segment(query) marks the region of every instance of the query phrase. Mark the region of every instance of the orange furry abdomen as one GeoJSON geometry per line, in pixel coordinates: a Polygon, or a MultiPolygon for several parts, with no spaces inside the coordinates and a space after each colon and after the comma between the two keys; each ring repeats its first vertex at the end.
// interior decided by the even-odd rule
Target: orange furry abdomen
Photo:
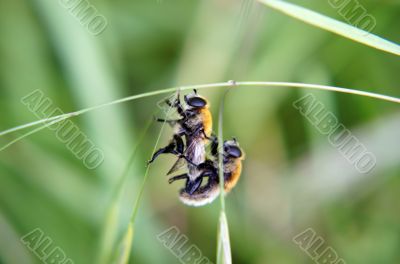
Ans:
{"type": "Polygon", "coordinates": [[[201,109],[201,116],[203,124],[204,133],[205,133],[207,137],[210,137],[212,132],[212,117],[211,113],[208,108],[205,108],[201,109]]]}
{"type": "Polygon", "coordinates": [[[225,192],[229,192],[230,190],[234,188],[238,181],[241,175],[242,169],[242,165],[241,160],[237,160],[235,165],[236,169],[233,171],[232,172],[229,178],[225,180],[225,192]]]}

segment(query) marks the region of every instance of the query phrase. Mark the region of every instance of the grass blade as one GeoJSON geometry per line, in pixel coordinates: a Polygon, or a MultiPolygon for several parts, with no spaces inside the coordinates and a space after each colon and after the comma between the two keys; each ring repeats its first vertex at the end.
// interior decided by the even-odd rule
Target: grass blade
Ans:
{"type": "Polygon", "coordinates": [[[232,262],[231,252],[230,241],[228,224],[225,212],[221,210],[219,221],[218,233],[217,252],[217,264],[231,264],[232,262]]]}
{"type": "MultiPolygon", "coordinates": [[[[5,145],[0,148],[0,152],[1,151],[7,148],[28,136],[47,128],[53,124],[60,122],[67,119],[67,117],[62,117],[58,118],[53,118],[51,122],[47,124],[43,125],[32,130],[23,134],[15,139],[9,142],[5,145]]],[[[23,128],[27,127],[23,125],[22,128],[23,128]]]]}
{"type": "Polygon", "coordinates": [[[279,0],[257,0],[260,2],[283,13],[307,23],[342,36],[380,50],[393,54],[400,55],[400,46],[397,44],[382,38],[371,33],[334,19],[294,4],[279,0]]]}
{"type": "MultiPolygon", "coordinates": [[[[133,208],[129,224],[121,244],[121,250],[118,256],[118,264],[125,264],[129,262],[130,253],[132,244],[136,218],[140,204],[143,195],[145,184],[146,184],[151,164],[146,167],[146,170],[136,199],[133,208]]],[[[165,120],[162,124],[161,128],[156,140],[152,153],[155,153],[163,131],[166,123],[165,120]]],[[[170,106],[166,114],[168,115],[172,109],[170,106]]]]}
{"type": "MultiPolygon", "coordinates": [[[[227,89],[221,100],[221,104],[219,109],[218,128],[218,161],[220,189],[220,206],[221,204],[220,213],[217,241],[217,264],[230,264],[232,263],[228,224],[225,212],[225,201],[224,178],[223,153],[223,141],[224,143],[223,134],[223,121],[224,103],[227,93],[231,90],[227,89]]],[[[236,84],[232,81],[231,84],[233,86],[236,84]]]]}
{"type": "MultiPolygon", "coordinates": [[[[106,219],[99,246],[100,247],[98,259],[97,263],[109,263],[114,247],[116,235],[118,227],[119,220],[119,205],[123,193],[124,187],[128,177],[130,169],[136,157],[140,145],[144,139],[149,129],[154,122],[152,118],[149,118],[149,120],[145,126],[137,142],[133,148],[132,154],[131,154],[117,183],[113,191],[111,198],[111,202],[109,207],[107,211],[106,219]]],[[[125,251],[125,246],[128,246],[128,244],[124,242],[133,234],[128,234],[128,232],[133,232],[133,228],[129,227],[127,232],[124,238],[122,243],[124,246],[122,246],[121,252],[125,251]]],[[[122,256],[126,253],[122,253],[120,256],[122,262],[122,256]]]]}
{"type": "Polygon", "coordinates": [[[134,231],[132,222],[131,224],[130,222],[129,225],[121,244],[120,251],[120,255],[119,255],[114,263],[119,264],[124,264],[128,263],[131,249],[132,245],[134,231]]]}

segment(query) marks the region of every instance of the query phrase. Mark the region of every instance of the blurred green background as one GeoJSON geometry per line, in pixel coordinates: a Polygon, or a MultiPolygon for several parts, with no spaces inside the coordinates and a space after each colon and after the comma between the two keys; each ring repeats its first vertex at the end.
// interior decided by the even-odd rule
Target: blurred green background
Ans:
{"type": "MultiPolygon", "coordinates": [[[[31,0],[0,0],[0,131],[38,119],[19,100],[38,88],[66,113],[131,95],[181,85],[217,82],[231,80],[288,81],[323,84],[354,88],[399,97],[400,63],[398,57],[362,45],[302,23],[249,0],[236,1],[216,0],[191,1],[171,0],[133,1],[119,0],[113,1],[93,0],[89,1],[109,22],[103,33],[93,36],[80,21],[57,1],[31,0]]],[[[310,257],[291,241],[293,237],[310,226],[348,263],[400,263],[400,145],[399,141],[400,113],[398,105],[365,97],[327,92],[312,92],[377,157],[377,165],[371,173],[361,174],[292,106],[293,102],[311,91],[300,89],[239,87],[226,97],[224,132],[226,138],[236,136],[246,153],[242,177],[237,186],[226,198],[233,259],[233,263],[314,263],[310,257]]],[[[121,237],[126,227],[145,168],[145,162],[150,156],[161,126],[154,123],[139,143],[140,134],[156,109],[157,102],[167,95],[162,95],[99,109],[71,120],[104,152],[104,162],[94,170],[89,170],[55,135],[54,131],[46,129],[24,139],[0,152],[0,263],[42,263],[19,239],[38,227],[76,263],[99,263],[98,258],[111,247],[101,248],[106,216],[113,190],[136,144],[140,143],[138,153],[130,170],[119,209],[117,237],[121,237]]],[[[130,263],[180,263],[178,259],[157,240],[157,235],[174,225],[211,260],[215,261],[219,202],[200,208],[185,207],[176,197],[181,184],[168,185],[165,175],[174,160],[170,157],[162,157],[151,168],[136,226],[130,263]]],[[[376,19],[377,25],[373,33],[400,43],[400,4],[398,0],[373,1],[363,0],[362,4],[376,19]]],[[[292,1],[337,19],[344,20],[326,1],[305,1],[292,1]]],[[[200,90],[210,100],[215,123],[223,88],[200,90]]],[[[16,138],[28,129],[0,137],[1,146],[16,138]]],[[[173,132],[166,126],[159,145],[165,145],[173,132]]]]}

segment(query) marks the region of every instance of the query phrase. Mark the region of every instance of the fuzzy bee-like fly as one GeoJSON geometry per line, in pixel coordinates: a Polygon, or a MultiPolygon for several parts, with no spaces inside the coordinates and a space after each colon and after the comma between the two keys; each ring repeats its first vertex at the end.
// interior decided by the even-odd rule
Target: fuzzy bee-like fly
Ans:
{"type": "MultiPolygon", "coordinates": [[[[220,193],[218,169],[218,145],[216,140],[214,140],[211,149],[212,159],[206,159],[204,163],[199,164],[197,168],[200,174],[197,178],[198,187],[194,190],[191,185],[188,185],[190,175],[190,172],[170,178],[169,183],[182,179],[187,179],[187,183],[185,187],[180,190],[179,196],[181,201],[186,204],[192,206],[202,206],[211,202],[217,198],[220,193]],[[201,186],[202,180],[207,177],[209,179],[205,185],[201,186]]],[[[242,169],[242,161],[244,158],[244,154],[237,141],[234,138],[233,140],[225,141],[223,145],[223,160],[224,182],[224,189],[226,193],[230,192],[236,185],[240,177],[242,169]]]]}
{"type": "Polygon", "coordinates": [[[155,152],[149,163],[152,163],[159,155],[168,153],[176,155],[180,158],[177,161],[167,174],[170,174],[187,164],[188,174],[187,186],[194,192],[200,185],[201,181],[199,177],[201,173],[197,165],[204,163],[206,159],[206,145],[209,139],[211,139],[212,127],[212,116],[209,110],[209,105],[206,99],[198,94],[195,89],[192,93],[184,96],[185,105],[181,104],[179,93],[173,102],[167,101],[166,102],[169,106],[175,108],[180,116],[179,119],[173,120],[157,119],[157,121],[166,122],[174,126],[175,130],[173,138],[169,144],[155,152]],[[183,138],[186,140],[184,144],[183,138]]]}

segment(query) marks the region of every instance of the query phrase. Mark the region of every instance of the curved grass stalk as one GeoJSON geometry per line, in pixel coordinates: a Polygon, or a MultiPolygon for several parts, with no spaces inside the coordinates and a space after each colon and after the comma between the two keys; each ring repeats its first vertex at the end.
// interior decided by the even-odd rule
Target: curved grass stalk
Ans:
{"type": "Polygon", "coordinates": [[[367,31],[358,28],[340,21],[339,21],[297,5],[280,0],[258,0],[258,1],[287,15],[309,24],[323,29],[345,37],[371,47],[390,53],[397,55],[400,55],[400,45],[382,38],[367,31]]]}
{"type": "Polygon", "coordinates": [[[121,103],[147,97],[168,93],[174,92],[178,89],[184,90],[209,88],[216,87],[224,87],[228,86],[228,83],[212,83],[214,84],[195,85],[179,87],[170,88],[162,90],[158,90],[150,92],[140,94],[126,97],[102,104],[90,107],[73,112],[68,113],[55,116],[39,120],[22,125],[12,128],[0,132],[0,137],[10,133],[26,128],[30,127],[50,121],[61,118],[68,118],[81,115],[85,113],[89,112],[109,106],[115,105],[121,103]]]}
{"type": "Polygon", "coordinates": [[[45,123],[51,121],[61,118],[67,118],[68,115],[71,115],[72,118],[73,114],[74,113],[68,113],[70,114],[65,114],[42,119],[22,125],[12,128],[0,132],[0,136],[2,136],[16,131],[21,130],[25,128],[31,127],[36,125],[45,123]]]}
{"type": "MultiPolygon", "coordinates": [[[[192,85],[163,89],[127,97],[87,108],[81,110],[47,118],[25,124],[0,132],[0,136],[3,136],[7,134],[50,121],[52,121],[48,124],[54,124],[66,119],[109,106],[119,104],[125,102],[147,97],[173,92],[177,90],[204,89],[233,86],[233,82],[229,81],[227,82],[206,84],[192,85]]],[[[235,86],[258,87],[280,87],[301,88],[331,91],[356,95],[363,96],[396,103],[400,103],[400,99],[395,97],[375,93],[352,89],[332,86],[287,82],[274,82],[252,81],[245,81],[243,82],[234,82],[235,86]]],[[[14,140],[1,149],[1,151],[20,140],[46,127],[47,125],[40,129],[32,131],[14,140]]]]}
{"type": "Polygon", "coordinates": [[[58,118],[53,118],[51,122],[39,127],[28,132],[22,135],[11,141],[2,147],[0,148],[0,152],[1,151],[7,148],[17,142],[28,136],[40,131],[52,125],[53,124],[58,123],[68,118],[69,117],[62,117],[58,118]]]}

